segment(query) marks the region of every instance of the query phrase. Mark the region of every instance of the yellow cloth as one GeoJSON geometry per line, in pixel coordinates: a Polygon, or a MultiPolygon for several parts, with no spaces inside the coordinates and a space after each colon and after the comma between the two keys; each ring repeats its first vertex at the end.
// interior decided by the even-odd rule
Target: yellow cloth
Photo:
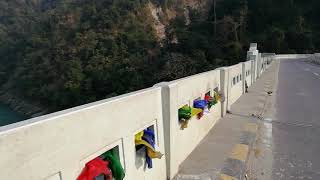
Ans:
{"type": "Polygon", "coordinates": [[[147,153],[149,157],[153,159],[155,158],[162,159],[160,158],[164,155],[162,153],[155,150],[149,143],[142,139],[142,137],[144,134],[144,132],[142,131],[138,133],[135,136],[135,143],[136,147],[138,145],[142,145],[146,146],[147,150],[147,153]]]}
{"type": "Polygon", "coordinates": [[[135,140],[142,140],[142,136],[144,135],[144,131],[142,131],[138,133],[135,135],[135,140]]]}
{"type": "Polygon", "coordinates": [[[189,120],[184,120],[186,121],[183,121],[179,124],[181,124],[181,129],[183,130],[188,127],[188,124],[189,120]]]}
{"type": "Polygon", "coordinates": [[[220,101],[221,99],[220,95],[218,94],[220,93],[215,92],[214,95],[216,101],[220,101]]]}
{"type": "Polygon", "coordinates": [[[191,113],[191,115],[192,117],[202,112],[202,109],[196,108],[192,108],[191,113]]]}

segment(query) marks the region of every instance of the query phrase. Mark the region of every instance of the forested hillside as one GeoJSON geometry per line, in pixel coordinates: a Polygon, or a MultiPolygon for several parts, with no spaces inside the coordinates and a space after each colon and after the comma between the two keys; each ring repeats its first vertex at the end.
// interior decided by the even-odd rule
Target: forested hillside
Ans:
{"type": "Polygon", "coordinates": [[[220,66],[233,64],[245,60],[246,51],[250,42],[258,42],[260,50],[265,52],[288,53],[306,53],[320,51],[320,0],[310,0],[196,0],[0,0],[0,76],[1,90],[3,94],[7,93],[43,108],[54,111],[102,99],[151,86],[157,82],[171,80],[216,68],[220,66]]]}

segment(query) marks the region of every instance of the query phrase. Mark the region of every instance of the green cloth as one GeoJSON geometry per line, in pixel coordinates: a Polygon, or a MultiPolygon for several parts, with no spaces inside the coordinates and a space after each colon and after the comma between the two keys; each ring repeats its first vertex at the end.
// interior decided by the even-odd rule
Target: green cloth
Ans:
{"type": "Polygon", "coordinates": [[[123,168],[119,160],[119,159],[116,154],[115,150],[112,149],[101,155],[101,157],[104,161],[105,160],[109,161],[109,168],[110,168],[112,172],[112,176],[116,179],[114,180],[123,180],[125,176],[125,173],[123,168]]]}
{"type": "Polygon", "coordinates": [[[190,118],[202,112],[202,109],[194,108],[190,107],[187,105],[186,105],[182,107],[178,110],[178,115],[179,121],[186,121],[190,119],[192,119],[190,118]]]}
{"type": "Polygon", "coordinates": [[[208,102],[208,109],[209,109],[217,103],[217,101],[215,99],[211,98],[208,102]]]}
{"type": "Polygon", "coordinates": [[[178,115],[179,121],[181,124],[181,128],[182,130],[188,127],[188,123],[191,118],[192,117],[202,112],[202,109],[194,108],[190,107],[187,105],[186,105],[182,107],[178,110],[178,115]]]}
{"type": "Polygon", "coordinates": [[[210,103],[212,107],[213,106],[218,103],[217,102],[217,101],[214,97],[210,103]]]}
{"type": "Polygon", "coordinates": [[[205,99],[208,103],[208,109],[211,110],[209,109],[217,103],[216,99],[210,96],[211,95],[207,95],[206,94],[205,99]]]}
{"type": "Polygon", "coordinates": [[[178,114],[180,122],[181,121],[185,121],[190,119],[192,114],[192,110],[191,107],[187,106],[184,106],[178,110],[178,114]]]}

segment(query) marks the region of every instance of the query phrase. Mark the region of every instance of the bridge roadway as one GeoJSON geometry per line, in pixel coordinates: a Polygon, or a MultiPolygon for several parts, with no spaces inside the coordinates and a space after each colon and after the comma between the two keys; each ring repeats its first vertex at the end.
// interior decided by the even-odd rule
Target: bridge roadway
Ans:
{"type": "Polygon", "coordinates": [[[320,84],[320,66],[308,63],[300,59],[294,60],[281,60],[278,75],[278,85],[271,101],[267,104],[266,109],[261,121],[257,139],[255,143],[247,165],[247,172],[250,179],[259,179],[257,180],[270,179],[278,180],[285,179],[301,179],[305,180],[312,179],[316,180],[320,179],[320,84]]]}

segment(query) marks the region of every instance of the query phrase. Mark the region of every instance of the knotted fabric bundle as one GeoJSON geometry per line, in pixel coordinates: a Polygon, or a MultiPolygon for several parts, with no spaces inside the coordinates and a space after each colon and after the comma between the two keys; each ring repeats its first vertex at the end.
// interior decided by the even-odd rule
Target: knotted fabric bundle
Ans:
{"type": "Polygon", "coordinates": [[[214,100],[215,98],[216,102],[221,101],[221,95],[219,93],[215,92],[214,93],[214,100]]]}
{"type": "Polygon", "coordinates": [[[125,176],[125,173],[120,161],[116,154],[115,150],[113,149],[111,150],[110,150],[100,156],[103,160],[107,160],[109,162],[109,166],[112,172],[112,174],[115,180],[123,180],[125,176]]]}
{"type": "Polygon", "coordinates": [[[135,135],[135,146],[142,145],[146,147],[146,162],[148,166],[149,169],[152,168],[152,159],[156,158],[161,159],[163,155],[161,152],[155,150],[155,139],[154,132],[149,129],[145,129],[147,130],[142,131],[135,135]]]}
{"type": "Polygon", "coordinates": [[[109,162],[108,161],[104,161],[100,158],[98,157],[86,163],[85,167],[82,171],[77,180],[93,180],[101,175],[104,176],[105,180],[112,180],[112,173],[108,166],[109,164],[109,162]]]}
{"type": "Polygon", "coordinates": [[[192,116],[196,115],[202,112],[202,110],[201,109],[189,107],[190,106],[186,105],[184,106],[178,110],[179,121],[181,125],[181,128],[182,130],[188,127],[188,123],[192,116]]]}
{"type": "Polygon", "coordinates": [[[205,95],[205,98],[204,98],[208,103],[208,109],[211,110],[209,109],[217,103],[216,99],[212,97],[209,95],[205,95]]]}
{"type": "Polygon", "coordinates": [[[193,104],[194,108],[197,108],[202,110],[201,113],[198,114],[198,119],[199,119],[203,116],[203,112],[204,110],[207,106],[208,102],[205,100],[194,100],[194,103],[193,104]]]}

